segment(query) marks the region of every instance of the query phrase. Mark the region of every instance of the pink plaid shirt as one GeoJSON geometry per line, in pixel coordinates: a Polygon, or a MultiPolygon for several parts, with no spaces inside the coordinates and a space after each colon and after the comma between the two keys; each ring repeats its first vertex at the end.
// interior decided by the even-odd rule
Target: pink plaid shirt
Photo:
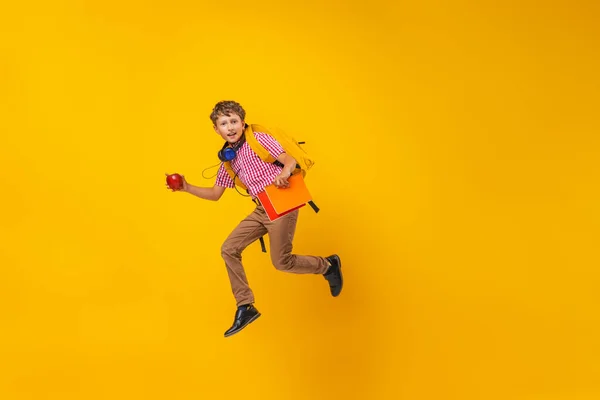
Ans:
{"type": "MultiPolygon", "coordinates": [[[[250,194],[253,198],[267,186],[273,183],[274,179],[281,173],[282,168],[274,164],[264,162],[251,148],[247,141],[237,150],[236,156],[231,162],[231,166],[233,170],[248,189],[250,194]]],[[[265,133],[259,132],[254,132],[257,141],[267,149],[271,156],[275,159],[284,152],[282,146],[271,136],[265,133]]],[[[227,188],[234,188],[234,182],[222,164],[217,174],[216,185],[227,188]]]]}

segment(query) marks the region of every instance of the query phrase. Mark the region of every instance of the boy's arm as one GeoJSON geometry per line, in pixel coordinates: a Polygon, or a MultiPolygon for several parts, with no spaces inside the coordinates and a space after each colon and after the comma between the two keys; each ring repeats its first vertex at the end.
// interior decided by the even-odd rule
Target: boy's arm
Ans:
{"type": "Polygon", "coordinates": [[[216,185],[212,187],[201,187],[195,186],[185,182],[184,186],[182,191],[189,193],[203,199],[207,200],[216,201],[220,199],[224,192],[226,188],[216,185]]]}
{"type": "Polygon", "coordinates": [[[282,165],[283,163],[283,168],[282,173],[286,173],[288,177],[292,174],[296,167],[297,163],[295,159],[291,156],[285,153],[281,153],[278,158],[277,156],[277,161],[279,161],[282,165]]]}
{"type": "Polygon", "coordinates": [[[288,178],[289,178],[296,167],[297,162],[293,157],[285,153],[281,153],[277,158],[277,162],[278,160],[283,166],[282,172],[276,177],[273,183],[276,187],[285,188],[289,186],[288,178]]]}
{"type": "Polygon", "coordinates": [[[216,181],[213,187],[200,187],[189,184],[183,175],[183,187],[181,190],[206,200],[216,201],[221,198],[226,188],[234,188],[234,183],[230,176],[227,173],[223,165],[220,166],[216,181]]]}

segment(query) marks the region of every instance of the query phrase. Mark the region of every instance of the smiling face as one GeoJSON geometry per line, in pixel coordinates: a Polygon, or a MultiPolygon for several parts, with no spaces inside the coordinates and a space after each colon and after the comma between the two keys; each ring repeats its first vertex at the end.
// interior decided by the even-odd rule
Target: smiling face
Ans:
{"type": "Polygon", "coordinates": [[[232,112],[228,115],[220,114],[218,117],[214,126],[215,131],[226,141],[231,144],[237,143],[242,136],[244,130],[245,124],[241,117],[235,113],[232,112]]]}

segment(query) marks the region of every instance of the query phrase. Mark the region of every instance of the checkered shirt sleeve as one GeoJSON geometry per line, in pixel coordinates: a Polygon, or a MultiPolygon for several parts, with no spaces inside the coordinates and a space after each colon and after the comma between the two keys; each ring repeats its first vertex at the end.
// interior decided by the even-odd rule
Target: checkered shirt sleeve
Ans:
{"type": "Polygon", "coordinates": [[[276,141],[273,137],[265,133],[260,132],[256,132],[256,138],[258,142],[266,148],[272,157],[276,159],[278,157],[284,152],[284,150],[280,143],[276,141]]]}

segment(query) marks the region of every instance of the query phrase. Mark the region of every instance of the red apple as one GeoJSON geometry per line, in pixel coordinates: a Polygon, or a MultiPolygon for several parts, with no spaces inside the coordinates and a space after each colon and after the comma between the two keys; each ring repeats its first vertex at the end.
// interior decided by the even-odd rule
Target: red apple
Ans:
{"type": "Polygon", "coordinates": [[[183,188],[183,179],[181,175],[176,173],[175,174],[171,174],[167,176],[166,181],[167,185],[173,190],[179,190],[183,188]]]}

